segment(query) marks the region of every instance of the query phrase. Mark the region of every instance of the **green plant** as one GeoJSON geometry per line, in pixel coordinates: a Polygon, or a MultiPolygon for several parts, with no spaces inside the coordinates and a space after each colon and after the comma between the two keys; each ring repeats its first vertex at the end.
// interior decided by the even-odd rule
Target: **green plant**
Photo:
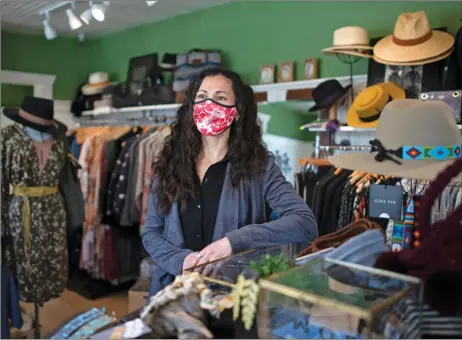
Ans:
{"type": "Polygon", "coordinates": [[[260,274],[260,277],[263,278],[279,272],[285,271],[291,267],[288,262],[288,261],[284,259],[284,254],[282,253],[277,256],[272,256],[268,254],[262,255],[259,262],[251,261],[249,265],[250,269],[260,274]]]}

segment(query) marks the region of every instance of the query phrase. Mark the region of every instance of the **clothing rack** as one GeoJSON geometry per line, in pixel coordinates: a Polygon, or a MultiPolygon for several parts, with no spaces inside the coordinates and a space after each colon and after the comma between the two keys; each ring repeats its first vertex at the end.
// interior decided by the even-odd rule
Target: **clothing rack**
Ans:
{"type": "Polygon", "coordinates": [[[345,151],[370,151],[371,147],[369,146],[357,146],[339,145],[321,145],[317,148],[321,151],[338,151],[336,150],[345,151]]]}
{"type": "Polygon", "coordinates": [[[157,116],[137,118],[125,117],[117,115],[106,115],[102,116],[86,116],[76,119],[76,127],[103,126],[132,126],[155,125],[168,125],[173,121],[174,117],[170,116],[161,115],[157,116]]]}

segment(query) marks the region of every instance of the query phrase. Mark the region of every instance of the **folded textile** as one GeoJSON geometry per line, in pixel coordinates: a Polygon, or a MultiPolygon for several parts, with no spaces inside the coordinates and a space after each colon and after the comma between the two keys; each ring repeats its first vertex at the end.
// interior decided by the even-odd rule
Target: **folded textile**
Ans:
{"type": "Polygon", "coordinates": [[[362,233],[367,230],[377,229],[383,231],[380,225],[374,222],[365,219],[361,219],[335,232],[322,236],[318,238],[307,248],[300,252],[297,256],[297,258],[303,256],[311,254],[324,249],[331,248],[335,248],[339,246],[348,240],[362,233]]]}

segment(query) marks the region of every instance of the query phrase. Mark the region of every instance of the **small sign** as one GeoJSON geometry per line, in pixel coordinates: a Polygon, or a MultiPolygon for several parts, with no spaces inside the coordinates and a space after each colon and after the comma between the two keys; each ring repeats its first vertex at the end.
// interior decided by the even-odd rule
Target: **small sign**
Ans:
{"type": "Polygon", "coordinates": [[[369,197],[369,217],[375,217],[386,218],[400,221],[401,220],[403,205],[403,191],[401,187],[397,186],[387,185],[389,186],[381,185],[376,185],[374,184],[370,186],[369,197]]]}

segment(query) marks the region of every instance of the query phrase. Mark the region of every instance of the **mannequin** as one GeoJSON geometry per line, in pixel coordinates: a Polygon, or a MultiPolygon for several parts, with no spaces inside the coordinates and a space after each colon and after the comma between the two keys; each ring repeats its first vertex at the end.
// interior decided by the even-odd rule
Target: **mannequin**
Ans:
{"type": "Polygon", "coordinates": [[[16,280],[21,301],[35,304],[38,317],[38,306],[60,295],[64,290],[67,278],[67,232],[66,209],[63,198],[59,190],[61,174],[66,160],[66,149],[62,138],[56,138],[64,133],[64,125],[53,120],[53,101],[34,97],[26,97],[21,108],[5,108],[2,113],[16,123],[2,129],[0,142],[2,167],[1,182],[2,262],[9,268],[16,280]]]}

